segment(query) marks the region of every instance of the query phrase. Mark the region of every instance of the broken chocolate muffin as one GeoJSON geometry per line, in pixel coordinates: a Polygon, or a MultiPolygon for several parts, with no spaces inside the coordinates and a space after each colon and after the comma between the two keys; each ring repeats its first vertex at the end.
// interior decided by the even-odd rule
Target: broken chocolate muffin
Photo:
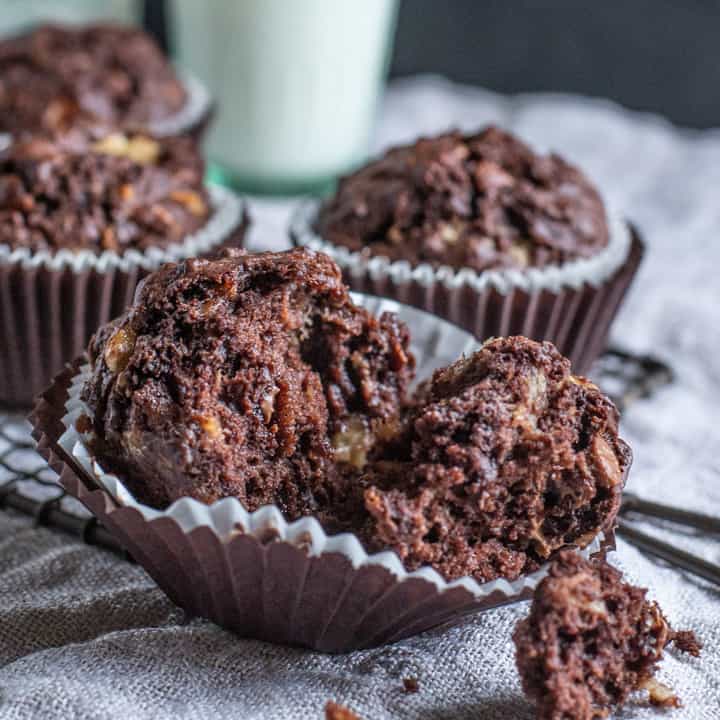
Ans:
{"type": "Polygon", "coordinates": [[[145,280],[127,314],[99,331],[88,349],[93,370],[82,395],[93,415],[94,449],[102,467],[119,473],[139,500],[160,508],[186,496],[209,503],[226,496],[235,496],[251,511],[269,503],[278,505],[289,520],[308,514],[339,516],[351,496],[352,476],[372,449],[373,439],[393,432],[414,367],[407,329],[390,313],[376,318],[352,302],[336,265],[326,256],[303,250],[252,255],[233,250],[217,260],[192,260],[165,266],[145,280]]]}
{"type": "Polygon", "coordinates": [[[693,633],[672,631],[657,603],[646,600],[646,591],[623,582],[621,573],[604,562],[588,562],[572,551],[563,551],[551,567],[549,574],[536,589],[529,616],[518,624],[514,634],[517,664],[524,691],[536,704],[538,720],[588,720],[607,716],[613,707],[622,705],[633,690],[648,689],[652,704],[676,707],[680,702],[672,691],[659,683],[653,677],[666,646],[674,640],[678,649],[698,655],[701,647],[693,633]]]}
{"type": "Polygon", "coordinates": [[[555,154],[539,155],[514,136],[493,126],[468,136],[457,132],[421,139],[409,146],[396,147],[341,181],[335,195],[320,209],[316,224],[317,233],[327,242],[371,255],[409,261],[413,265],[427,263],[479,271],[512,268],[540,267],[592,256],[609,244],[609,231],[603,202],[593,184],[577,169],[555,154]]]}
{"type": "Polygon", "coordinates": [[[470,575],[483,582],[500,577],[511,579],[535,569],[561,547],[568,545],[585,546],[601,531],[613,529],[625,476],[631,460],[629,448],[618,436],[618,414],[612,403],[588,380],[570,374],[570,363],[549,343],[538,343],[519,336],[488,341],[473,355],[437,372],[422,390],[401,431],[367,469],[364,502],[369,518],[363,532],[372,549],[394,548],[408,569],[430,564],[449,579],[470,575]]]}
{"type": "Polygon", "coordinates": [[[139,29],[108,24],[81,26],[44,25],[25,34],[0,41],[0,131],[15,133],[30,131],[62,131],[79,121],[95,118],[119,127],[145,128],[149,123],[167,118],[182,107],[186,99],[186,93],[170,65],[151,37],[139,29]]]}
{"type": "Polygon", "coordinates": [[[11,144],[0,156],[0,243],[13,248],[28,248],[32,251],[87,250],[98,252],[109,250],[122,254],[129,249],[144,250],[150,247],[164,247],[181,241],[207,223],[211,210],[209,198],[203,182],[204,165],[198,149],[188,138],[157,139],[143,134],[129,134],[96,130],[55,136],[32,136],[11,144]]]}

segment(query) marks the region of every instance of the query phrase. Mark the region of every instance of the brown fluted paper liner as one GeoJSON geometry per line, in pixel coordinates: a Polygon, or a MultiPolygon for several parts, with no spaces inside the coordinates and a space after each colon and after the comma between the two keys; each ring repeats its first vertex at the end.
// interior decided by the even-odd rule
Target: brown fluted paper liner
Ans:
{"type": "MultiPolygon", "coordinates": [[[[108,529],[176,604],[192,615],[206,617],[242,636],[336,653],[387,644],[437,626],[455,623],[468,613],[481,611],[527,598],[544,574],[544,569],[513,582],[502,580],[481,584],[468,577],[448,583],[429,567],[408,574],[392,552],[368,556],[353,535],[326,536],[314,518],[303,518],[288,525],[275,507],[268,506],[248,515],[234,497],[208,507],[184,498],[166,511],[142,510],[123,504],[98,484],[74,452],[63,449],[60,439],[66,433],[65,406],[73,379],[77,376],[81,360],[72,367],[66,368],[38,401],[31,420],[40,452],[60,476],[60,483],[108,529]],[[219,532],[217,523],[190,520],[194,512],[201,518],[217,514],[231,531],[219,532]],[[238,516],[242,520],[227,526],[228,519],[238,516]]],[[[583,553],[601,556],[615,545],[611,531],[597,538],[583,553]]]]}
{"type": "MultiPolygon", "coordinates": [[[[41,261],[38,255],[19,259],[0,257],[0,407],[31,407],[33,400],[47,385],[64,364],[83,353],[92,334],[102,325],[125,311],[131,302],[138,282],[164,261],[172,260],[182,256],[178,247],[177,252],[156,251],[152,257],[129,254],[108,264],[86,252],[81,263],[77,257],[56,262],[57,258],[50,256],[41,261]]],[[[241,203],[235,215],[228,214],[227,223],[217,224],[218,236],[202,245],[208,249],[197,254],[210,254],[225,246],[241,245],[248,223],[246,211],[241,203]]]]}

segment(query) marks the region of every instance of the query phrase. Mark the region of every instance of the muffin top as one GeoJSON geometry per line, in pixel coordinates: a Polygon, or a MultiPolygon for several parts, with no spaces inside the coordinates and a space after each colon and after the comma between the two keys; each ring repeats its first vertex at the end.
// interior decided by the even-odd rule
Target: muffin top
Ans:
{"type": "Polygon", "coordinates": [[[371,449],[373,438],[392,431],[413,373],[407,328],[388,313],[376,318],[352,302],[337,267],[327,256],[303,250],[255,254],[234,250],[215,260],[191,260],[162,267],[142,284],[128,313],[99,331],[88,348],[93,371],[82,394],[93,415],[96,454],[104,467],[120,474],[139,500],[161,508],[184,495],[206,502],[235,495],[249,511],[266,504],[277,504],[290,519],[309,514],[339,516],[352,488],[346,483],[371,449]]]}
{"type": "Polygon", "coordinates": [[[154,121],[161,120],[178,111],[186,100],[185,90],[166,59],[151,37],[140,29],[109,24],[81,26],[44,25],[25,34],[0,41],[0,131],[16,133],[41,130],[57,131],[65,129],[79,118],[91,117],[119,126],[141,128],[154,121]]]}
{"type": "Polygon", "coordinates": [[[364,503],[370,519],[364,531],[372,548],[392,547],[410,569],[429,563],[449,579],[469,574],[480,580],[515,577],[538,568],[555,551],[569,543],[584,547],[601,531],[613,527],[631,453],[618,435],[618,414],[612,403],[591,382],[570,373],[570,363],[549,343],[538,343],[519,336],[488,341],[475,353],[436,373],[420,393],[401,431],[367,473],[364,503]]]}
{"type": "Polygon", "coordinates": [[[320,208],[315,230],[328,242],[370,255],[418,263],[484,270],[511,269],[557,265],[596,254],[609,243],[609,231],[603,203],[594,185],[577,169],[555,154],[539,155],[514,136],[493,126],[471,136],[455,132],[421,139],[409,146],[396,147],[340,181],[336,194],[320,208]]]}
{"type": "Polygon", "coordinates": [[[518,624],[514,636],[517,663],[524,691],[537,705],[539,720],[570,718],[585,720],[606,716],[613,707],[622,705],[634,690],[648,689],[653,705],[676,706],[680,703],[674,693],[653,678],[665,646],[672,641],[682,651],[698,656],[701,646],[691,631],[673,632],[657,604],[646,599],[646,590],[624,583],[620,572],[603,561],[590,562],[567,550],[561,553],[551,567],[548,575],[536,589],[529,616],[518,624]]]}
{"type": "Polygon", "coordinates": [[[0,156],[0,244],[37,251],[80,250],[124,252],[129,249],[143,250],[150,247],[162,247],[179,242],[205,224],[211,212],[210,202],[203,183],[203,161],[196,146],[187,138],[155,139],[144,134],[103,133],[72,132],[59,136],[28,136],[10,145],[0,156]]]}

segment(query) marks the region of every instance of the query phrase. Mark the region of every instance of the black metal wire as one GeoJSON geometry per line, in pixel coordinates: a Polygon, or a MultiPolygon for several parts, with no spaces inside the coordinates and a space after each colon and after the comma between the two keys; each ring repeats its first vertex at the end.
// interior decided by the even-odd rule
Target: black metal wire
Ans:
{"type": "MultiPolygon", "coordinates": [[[[10,509],[33,517],[38,525],[59,529],[93,545],[101,546],[127,557],[119,543],[75,500],[66,496],[56,480],[56,476],[37,452],[30,434],[30,425],[21,414],[4,412],[0,407],[0,509],[10,509]]],[[[674,379],[671,369],[657,359],[647,356],[637,356],[620,349],[610,348],[593,368],[593,379],[610,395],[621,410],[640,398],[646,398],[674,379]]]]}

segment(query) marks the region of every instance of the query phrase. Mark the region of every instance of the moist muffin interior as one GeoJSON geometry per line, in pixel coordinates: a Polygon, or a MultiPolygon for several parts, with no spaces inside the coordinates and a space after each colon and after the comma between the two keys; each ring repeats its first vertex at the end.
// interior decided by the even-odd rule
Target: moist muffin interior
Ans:
{"type": "Polygon", "coordinates": [[[204,165],[198,149],[189,138],[157,139],[144,134],[131,134],[97,128],[55,136],[27,136],[0,153],[0,244],[37,251],[80,250],[124,252],[129,249],[144,250],[150,247],[163,247],[180,242],[207,222],[211,209],[208,195],[203,182],[204,165]]]}
{"type": "Polygon", "coordinates": [[[535,569],[556,550],[567,544],[586,546],[598,532],[612,527],[619,506],[625,470],[631,460],[628,448],[618,436],[618,416],[615,407],[591,382],[571,374],[569,362],[549,343],[538,343],[519,336],[488,341],[473,355],[437,372],[422,390],[416,406],[409,411],[403,431],[368,470],[364,502],[370,518],[365,530],[372,547],[392,547],[410,569],[429,563],[449,579],[466,575],[487,580],[500,576],[512,578],[535,569]]]}
{"type": "Polygon", "coordinates": [[[582,172],[555,154],[539,155],[514,136],[493,126],[466,136],[457,131],[421,139],[411,145],[394,148],[341,181],[335,195],[321,207],[315,229],[325,241],[358,252],[397,260],[472,269],[477,271],[557,265],[596,254],[610,242],[605,209],[597,190],[582,172]]]}
{"type": "Polygon", "coordinates": [[[4,39],[0,44],[0,131],[18,133],[30,130],[61,131],[78,122],[93,118],[118,126],[146,127],[148,123],[166,118],[180,109],[186,100],[186,93],[167,60],[149,35],[138,29],[109,24],[98,24],[81,27],[45,25],[25,34],[4,39]]]}
{"type": "Polygon", "coordinates": [[[288,519],[314,514],[330,533],[345,529],[358,535],[368,551],[394,549],[409,570],[429,564],[449,579],[469,575],[481,581],[502,577],[511,579],[536,568],[564,545],[584,546],[614,523],[630,452],[618,435],[616,409],[590,381],[571,375],[569,363],[552,345],[517,337],[488,341],[479,351],[434,374],[411,399],[405,399],[414,371],[407,328],[389,313],[376,318],[352,303],[337,266],[324,254],[299,250],[251,255],[236,250],[217,260],[192,260],[164,267],[146,279],[128,313],[100,331],[90,344],[91,374],[82,391],[93,421],[93,449],[104,469],[118,473],[139,500],[161,508],[186,495],[208,503],[235,495],[249,511],[267,504],[277,504],[288,519]]]}
{"type": "Polygon", "coordinates": [[[396,423],[413,370],[407,328],[389,313],[377,318],[352,303],[335,264],[326,256],[300,250],[283,253],[246,254],[235,250],[216,260],[190,260],[178,265],[167,265],[144,281],[128,314],[100,331],[89,346],[93,375],[84,390],[84,398],[94,414],[98,456],[111,468],[120,471],[138,498],[160,508],[185,495],[208,502],[235,495],[249,511],[267,504],[277,504],[290,519],[306,514],[341,514],[351,476],[372,449],[373,438],[388,432],[396,423]]]}
{"type": "Polygon", "coordinates": [[[519,623],[514,634],[517,664],[525,693],[536,703],[538,720],[590,720],[608,715],[613,706],[623,705],[633,690],[648,689],[652,704],[675,707],[680,702],[672,691],[652,678],[667,644],[673,641],[678,649],[698,656],[701,646],[691,631],[673,632],[657,603],[646,600],[646,590],[623,582],[621,573],[604,562],[587,562],[571,551],[563,551],[535,592],[529,616],[519,623]]]}

